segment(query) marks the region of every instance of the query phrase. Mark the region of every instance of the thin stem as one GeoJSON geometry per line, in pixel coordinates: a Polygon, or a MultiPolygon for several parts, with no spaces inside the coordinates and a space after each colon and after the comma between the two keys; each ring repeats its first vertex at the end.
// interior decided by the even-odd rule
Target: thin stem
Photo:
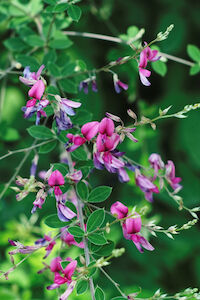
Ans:
{"type": "Polygon", "coordinates": [[[107,273],[102,267],[99,267],[99,268],[103,274],[107,277],[116,288],[118,290],[122,297],[125,297],[123,298],[127,299],[127,296],[123,293],[119,287],[119,284],[114,281],[107,273]]]}
{"type": "Polygon", "coordinates": [[[13,151],[10,151],[6,154],[0,157],[0,160],[2,160],[12,155],[17,153],[26,152],[28,151],[36,148],[51,142],[55,139],[52,139],[35,145],[33,145],[29,147],[13,151]]]}
{"type": "MultiPolygon", "coordinates": [[[[110,36],[99,34],[85,32],[67,31],[63,31],[64,34],[71,36],[79,36],[88,38],[97,39],[118,43],[126,45],[130,45],[130,42],[124,41],[122,39],[110,36]]],[[[159,55],[173,61],[184,64],[185,65],[192,66],[195,64],[192,62],[175,56],[170,55],[165,53],[159,52],[159,55]]],[[[132,39],[131,42],[132,43],[136,40],[132,39]]]]}
{"type": "MultiPolygon", "coordinates": [[[[77,193],[76,195],[78,204],[78,210],[80,225],[83,231],[86,232],[84,222],[83,212],[82,207],[82,203],[80,199],[78,198],[77,193]]],[[[86,262],[86,266],[88,266],[90,263],[90,258],[88,246],[87,239],[84,235],[83,239],[84,247],[85,258],[86,262]]],[[[89,281],[91,294],[92,300],[95,300],[95,292],[93,280],[90,276],[89,281]]],[[[71,157],[70,153],[68,152],[67,151],[68,157],[68,161],[70,173],[73,173],[74,171],[73,163],[71,157]]],[[[74,188],[74,190],[75,194],[76,192],[74,188]]]]}
{"type": "MultiPolygon", "coordinates": [[[[2,199],[3,196],[9,187],[12,182],[15,178],[21,169],[22,167],[29,155],[32,150],[32,149],[28,151],[27,151],[25,155],[20,163],[16,169],[16,170],[13,175],[5,186],[3,190],[0,195],[0,199],[2,199]]],[[[37,141],[38,140],[35,140],[32,145],[32,147],[35,146],[35,145],[37,141]]]]}

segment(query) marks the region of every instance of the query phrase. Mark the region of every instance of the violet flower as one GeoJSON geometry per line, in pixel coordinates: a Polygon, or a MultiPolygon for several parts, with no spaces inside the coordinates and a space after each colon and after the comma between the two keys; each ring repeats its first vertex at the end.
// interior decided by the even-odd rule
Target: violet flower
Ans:
{"type": "Polygon", "coordinates": [[[89,85],[91,84],[93,93],[94,92],[98,92],[97,84],[96,81],[96,77],[94,76],[92,76],[80,82],[79,87],[79,91],[84,90],[82,91],[86,94],[88,94],[89,89],[89,85]]]}
{"type": "Polygon", "coordinates": [[[176,193],[182,189],[182,187],[179,183],[182,179],[179,177],[175,177],[175,166],[173,162],[174,161],[168,160],[167,164],[165,166],[166,170],[166,174],[165,176],[167,180],[171,186],[172,188],[176,193]]]}
{"type": "Polygon", "coordinates": [[[153,184],[151,180],[145,176],[140,174],[139,172],[140,171],[136,172],[136,185],[140,187],[140,189],[144,192],[145,196],[145,199],[150,202],[154,201],[153,200],[153,193],[159,193],[159,191],[158,187],[154,184],[153,184]]]}
{"type": "Polygon", "coordinates": [[[61,240],[66,244],[69,246],[74,245],[80,248],[84,248],[84,244],[83,242],[77,243],[74,238],[74,236],[69,233],[66,229],[66,226],[65,228],[61,228],[61,240]]]}
{"type": "Polygon", "coordinates": [[[54,246],[55,246],[56,243],[54,239],[52,239],[49,235],[45,235],[44,238],[39,239],[35,241],[35,244],[40,247],[45,246],[46,246],[45,250],[46,252],[45,256],[42,258],[45,259],[49,256],[52,251],[54,246]],[[47,247],[46,245],[47,243],[47,247]]]}
{"type": "Polygon", "coordinates": [[[31,211],[31,213],[35,213],[37,209],[38,208],[42,209],[42,205],[43,205],[47,196],[47,193],[42,189],[40,189],[37,194],[36,196],[36,200],[33,203],[34,206],[33,207],[31,211]]]}
{"type": "Polygon", "coordinates": [[[153,179],[155,180],[158,174],[158,172],[160,169],[164,169],[165,166],[163,160],[162,162],[161,156],[156,153],[152,153],[149,158],[149,161],[154,170],[154,177],[153,179]]]}
{"type": "Polygon", "coordinates": [[[126,90],[128,89],[128,85],[120,81],[117,74],[114,74],[113,77],[114,86],[116,93],[119,93],[123,90],[121,89],[126,90]]]}
{"type": "Polygon", "coordinates": [[[72,123],[70,119],[63,110],[60,109],[59,113],[59,117],[57,114],[56,117],[56,124],[58,132],[59,135],[60,131],[69,129],[73,127],[72,123]]]}
{"type": "Polygon", "coordinates": [[[21,75],[19,78],[20,81],[26,85],[32,86],[33,85],[39,80],[42,72],[45,67],[44,65],[41,65],[37,72],[36,73],[34,72],[30,72],[30,67],[28,66],[26,66],[23,73],[23,78],[21,75]]]}
{"type": "Polygon", "coordinates": [[[78,135],[74,135],[70,133],[65,136],[69,139],[69,140],[66,146],[67,146],[66,150],[69,152],[73,152],[75,150],[80,146],[84,144],[87,140],[84,138],[78,135]],[[73,144],[71,145],[69,147],[69,144],[73,144]]]}

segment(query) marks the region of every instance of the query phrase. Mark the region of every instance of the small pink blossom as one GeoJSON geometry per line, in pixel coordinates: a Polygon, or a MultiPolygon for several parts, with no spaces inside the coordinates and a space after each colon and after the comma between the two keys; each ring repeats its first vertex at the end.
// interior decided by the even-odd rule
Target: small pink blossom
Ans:
{"type": "Polygon", "coordinates": [[[112,136],[112,135],[114,132],[115,126],[114,128],[114,123],[110,118],[104,117],[106,118],[103,118],[99,124],[99,133],[104,134],[106,134],[108,136],[112,136]]]}
{"type": "Polygon", "coordinates": [[[173,189],[174,190],[177,192],[181,190],[180,189],[183,187],[178,183],[182,180],[180,177],[175,177],[175,166],[173,162],[174,161],[169,160],[168,161],[165,167],[166,167],[166,178],[169,183],[173,189]]]}
{"type": "Polygon", "coordinates": [[[158,187],[154,184],[152,182],[150,179],[143,175],[140,175],[142,174],[136,172],[136,185],[140,187],[140,188],[144,193],[145,195],[145,199],[150,202],[154,201],[153,200],[153,193],[159,193],[159,191],[158,187]]]}
{"type": "Polygon", "coordinates": [[[111,212],[112,214],[117,216],[118,219],[122,219],[126,217],[128,213],[128,207],[121,203],[121,202],[118,201],[116,202],[113,204],[112,204],[111,208],[111,212]]]}
{"type": "Polygon", "coordinates": [[[45,88],[44,82],[42,80],[38,80],[32,87],[29,91],[28,93],[29,97],[30,97],[40,100],[42,98],[45,88]]]}
{"type": "Polygon", "coordinates": [[[97,135],[99,127],[99,122],[95,121],[91,122],[89,122],[83,125],[81,129],[81,132],[83,135],[88,141],[95,137],[97,135]]]}

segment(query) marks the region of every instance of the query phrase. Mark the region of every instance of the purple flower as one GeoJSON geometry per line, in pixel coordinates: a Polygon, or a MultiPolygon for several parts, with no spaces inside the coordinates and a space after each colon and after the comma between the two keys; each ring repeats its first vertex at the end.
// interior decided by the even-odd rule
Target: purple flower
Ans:
{"type": "Polygon", "coordinates": [[[47,196],[47,193],[42,189],[40,189],[37,194],[36,199],[33,203],[34,206],[33,207],[31,211],[31,213],[35,213],[35,212],[37,209],[38,208],[42,209],[42,205],[43,205],[47,196]]]}
{"type": "Polygon", "coordinates": [[[98,92],[96,80],[96,77],[94,76],[91,77],[86,79],[80,82],[79,87],[80,92],[82,89],[84,93],[87,94],[88,94],[89,88],[90,83],[92,87],[92,91],[94,92],[98,92]]]}
{"type": "Polygon", "coordinates": [[[64,204],[60,201],[57,204],[57,208],[58,218],[63,222],[67,222],[76,216],[76,213],[75,213],[64,204]]]}
{"type": "Polygon", "coordinates": [[[83,242],[77,243],[75,240],[73,235],[71,235],[68,231],[67,233],[66,226],[65,228],[61,228],[61,240],[69,246],[74,245],[80,248],[84,248],[84,244],[83,242]]]}
{"type": "Polygon", "coordinates": [[[153,193],[159,193],[159,190],[157,186],[151,182],[151,180],[145,176],[140,174],[139,172],[140,171],[136,172],[136,185],[140,187],[140,189],[144,192],[145,196],[145,199],[150,202],[154,201],[153,200],[153,193]]]}
{"type": "Polygon", "coordinates": [[[86,81],[81,81],[79,85],[79,91],[83,90],[85,94],[88,94],[88,90],[89,82],[85,80],[86,81]]]}
{"type": "Polygon", "coordinates": [[[58,132],[59,135],[60,131],[69,129],[73,127],[72,123],[70,119],[63,110],[60,109],[59,116],[57,114],[56,119],[56,124],[58,132]]]}
{"type": "Polygon", "coordinates": [[[44,65],[41,65],[37,72],[38,73],[32,72],[30,72],[30,67],[28,66],[26,66],[23,73],[23,77],[21,76],[19,77],[20,81],[26,85],[32,86],[33,85],[39,80],[41,75],[42,71],[45,67],[44,65]]]}
{"type": "Polygon", "coordinates": [[[153,179],[155,180],[158,174],[158,170],[163,169],[164,169],[165,166],[163,160],[162,162],[161,156],[156,153],[152,153],[149,158],[149,161],[154,170],[154,177],[153,179]]]}
{"type": "Polygon", "coordinates": [[[119,93],[123,90],[121,89],[126,90],[128,89],[128,85],[122,82],[118,79],[118,75],[116,74],[114,74],[113,77],[114,86],[116,93],[119,93]]]}
{"type": "Polygon", "coordinates": [[[24,118],[26,118],[28,119],[34,115],[35,112],[36,114],[36,124],[37,126],[40,122],[40,120],[41,116],[45,117],[47,116],[44,110],[43,110],[49,103],[49,101],[47,100],[41,100],[36,104],[35,104],[37,100],[36,99],[32,99],[27,102],[28,106],[22,107],[22,111],[24,112],[24,118]]]}
{"type": "Polygon", "coordinates": [[[175,177],[175,167],[173,161],[169,160],[168,160],[167,164],[165,166],[166,170],[166,174],[165,176],[167,180],[171,186],[173,190],[175,190],[176,193],[182,189],[182,187],[179,183],[182,179],[179,177],[175,177]]]}

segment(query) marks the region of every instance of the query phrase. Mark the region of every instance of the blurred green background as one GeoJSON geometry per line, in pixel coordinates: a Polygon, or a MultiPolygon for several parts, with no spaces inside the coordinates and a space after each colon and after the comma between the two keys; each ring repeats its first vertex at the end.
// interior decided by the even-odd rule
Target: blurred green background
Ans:
{"type": "MultiPolygon", "coordinates": [[[[172,23],[176,26],[167,40],[158,44],[160,51],[190,60],[186,51],[187,44],[199,44],[199,36],[200,24],[199,17],[200,1],[176,0],[149,1],[141,0],[102,0],[80,1],[82,16],[78,23],[69,21],[67,17],[62,28],[69,30],[98,33],[116,36],[124,34],[131,25],[146,29],[143,41],[152,41],[158,32],[163,31],[172,23]]],[[[143,296],[149,296],[159,288],[172,294],[188,287],[198,287],[200,280],[200,252],[199,225],[176,236],[174,241],[162,235],[151,239],[156,251],[140,254],[131,242],[123,239],[120,226],[114,226],[111,237],[119,247],[126,247],[126,253],[105,269],[109,274],[121,287],[126,293],[131,293],[139,287],[143,288],[143,296]]],[[[126,112],[129,107],[140,116],[153,117],[157,116],[159,107],[165,108],[173,104],[172,113],[181,110],[185,105],[199,102],[199,76],[189,76],[189,67],[172,61],[167,61],[167,74],[163,78],[152,70],[151,87],[144,87],[139,81],[136,64],[132,62],[115,69],[122,81],[129,84],[129,91],[115,94],[111,74],[103,73],[97,76],[98,94],[91,92],[87,95],[77,91],[77,84],[84,76],[72,82],[73,88],[65,88],[69,98],[81,99],[83,108],[88,109],[93,113],[93,120],[100,120],[107,111],[120,116],[127,125],[131,121],[126,112]]],[[[199,155],[200,141],[199,137],[200,127],[199,111],[190,112],[187,120],[171,119],[158,122],[156,132],[147,126],[138,128],[135,134],[139,141],[136,145],[130,141],[124,141],[123,149],[129,157],[138,162],[147,165],[148,156],[153,152],[161,154],[164,161],[170,159],[175,162],[177,176],[182,177],[183,190],[181,194],[187,207],[198,206],[200,202],[200,164],[199,155]]],[[[13,190],[8,189],[0,203],[1,222],[0,227],[0,270],[6,271],[11,265],[7,252],[12,248],[8,244],[8,238],[21,241],[25,244],[32,243],[41,234],[39,224],[43,234],[54,230],[45,226],[41,218],[55,212],[54,203],[47,203],[37,217],[30,214],[34,198],[30,196],[17,204],[13,190]]],[[[27,99],[27,88],[20,83],[17,74],[9,74],[1,79],[0,88],[1,105],[0,112],[0,150],[1,156],[8,151],[28,147],[33,141],[26,129],[33,123],[23,119],[21,108],[27,99]]],[[[131,180],[128,184],[120,184],[115,176],[106,172],[94,171],[90,180],[93,185],[108,184],[113,186],[112,198],[103,205],[109,210],[111,203],[118,200],[130,206],[147,206],[149,210],[149,218],[155,219],[164,227],[176,224],[182,225],[191,219],[190,215],[178,211],[177,206],[164,192],[156,196],[152,207],[143,199],[143,195],[135,185],[133,175],[130,174],[131,180]]],[[[37,299],[56,299],[57,291],[47,291],[45,287],[53,281],[49,272],[37,276],[37,271],[43,267],[41,260],[44,254],[43,250],[33,255],[11,274],[8,281],[0,279],[0,299],[18,299],[22,300],[37,299]]],[[[61,70],[64,61],[66,65],[82,59],[89,69],[102,66],[111,60],[131,54],[131,50],[126,46],[104,41],[75,37],[69,37],[74,43],[72,47],[57,52],[57,60],[53,60],[61,70]]],[[[25,16],[24,22],[17,8],[8,3],[17,3],[17,1],[0,1],[0,31],[1,43],[0,70],[9,68],[11,59],[16,59],[17,51],[8,51],[4,41],[14,36],[19,36],[23,40],[22,28],[34,28],[25,16]]],[[[20,153],[1,161],[0,183],[0,192],[9,180],[25,154],[20,153]]],[[[47,170],[50,163],[59,162],[59,148],[48,154],[41,154],[39,162],[39,170],[47,170]]],[[[95,280],[105,291],[108,299],[118,295],[116,290],[102,274],[97,274],[95,280]]],[[[28,1],[22,0],[18,3],[34,5],[32,9],[40,11],[49,1],[28,1]]],[[[30,164],[34,154],[32,151],[19,173],[23,177],[29,176],[30,164]]],[[[39,48],[32,56],[41,64],[44,59],[44,52],[39,48]]],[[[76,257],[78,250],[73,248],[66,249],[67,256],[76,257]]],[[[50,13],[46,18],[44,10],[40,19],[47,18],[48,25],[52,17],[50,13]]],[[[29,44],[20,53],[24,55],[31,49],[29,44]]],[[[89,294],[80,295],[81,300],[89,300],[89,294]]],[[[63,17],[62,13],[57,15],[57,25],[63,17]]],[[[46,262],[49,262],[54,255],[52,253],[46,262]]],[[[70,299],[78,299],[75,293],[70,299]]],[[[16,261],[20,261],[20,256],[16,256],[16,261]]],[[[48,73],[45,77],[48,81],[48,73]]]]}

